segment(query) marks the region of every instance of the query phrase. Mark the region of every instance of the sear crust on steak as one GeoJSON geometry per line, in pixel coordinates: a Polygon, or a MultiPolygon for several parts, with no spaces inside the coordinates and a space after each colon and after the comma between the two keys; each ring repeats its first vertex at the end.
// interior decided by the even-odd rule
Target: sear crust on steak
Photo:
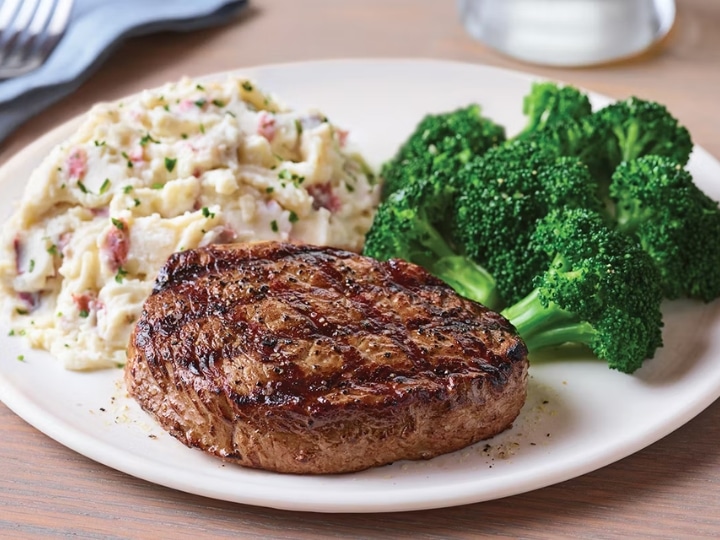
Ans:
{"type": "Polygon", "coordinates": [[[383,262],[339,249],[274,242],[218,245],[173,254],[161,271],[131,338],[125,377],[130,394],[170,433],[184,443],[241,465],[287,473],[336,473],[356,471],[404,459],[426,459],[461,448],[506,430],[518,415],[527,395],[527,348],[504,317],[466,299],[416,265],[399,260],[383,262]]]}

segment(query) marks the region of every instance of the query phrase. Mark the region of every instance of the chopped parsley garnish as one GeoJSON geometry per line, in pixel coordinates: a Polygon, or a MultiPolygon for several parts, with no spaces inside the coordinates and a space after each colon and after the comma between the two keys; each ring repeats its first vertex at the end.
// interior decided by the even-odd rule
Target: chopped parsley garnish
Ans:
{"type": "Polygon", "coordinates": [[[21,362],[25,362],[25,358],[23,354],[17,356],[17,360],[21,362]]]}
{"type": "Polygon", "coordinates": [[[165,184],[157,182],[155,183],[153,183],[150,187],[153,189],[163,189],[165,184]]]}
{"type": "Polygon", "coordinates": [[[185,133],[182,133],[181,136],[182,139],[187,139],[188,137],[189,136],[185,133]]]}
{"type": "Polygon", "coordinates": [[[194,103],[198,108],[202,108],[206,105],[207,101],[206,99],[198,99],[200,100],[196,100],[194,103]]]}
{"type": "Polygon", "coordinates": [[[111,181],[107,178],[106,178],[100,187],[99,192],[101,194],[103,194],[107,192],[111,185],[111,181]]]}
{"type": "Polygon", "coordinates": [[[203,207],[202,210],[202,214],[205,218],[209,218],[212,219],[215,217],[215,213],[211,212],[208,208],[209,207],[203,207]]]}
{"type": "Polygon", "coordinates": [[[298,215],[293,211],[290,211],[289,216],[289,221],[290,223],[294,223],[298,221],[299,219],[298,215]]]}
{"type": "Polygon", "coordinates": [[[111,218],[112,223],[116,228],[120,230],[124,230],[125,228],[125,224],[124,222],[120,220],[115,218],[111,218]]]}
{"type": "Polygon", "coordinates": [[[346,182],[345,185],[347,191],[351,193],[355,191],[355,188],[351,184],[346,182]]]}
{"type": "Polygon", "coordinates": [[[104,141],[94,140],[94,145],[97,147],[105,146],[106,142],[104,141]]]}
{"type": "Polygon", "coordinates": [[[133,200],[135,208],[141,204],[141,202],[138,198],[134,198],[133,200]]]}
{"type": "Polygon", "coordinates": [[[205,134],[205,128],[204,124],[201,123],[199,126],[199,129],[202,134],[205,134]]]}
{"type": "Polygon", "coordinates": [[[34,259],[30,259],[29,264],[29,268],[28,270],[31,274],[34,270],[35,266],[35,261],[34,259]]]}
{"type": "Polygon", "coordinates": [[[164,110],[169,112],[169,105],[165,104],[164,106],[163,104],[163,108],[164,110]]]}
{"type": "Polygon", "coordinates": [[[53,255],[57,255],[58,253],[57,247],[55,244],[51,244],[46,250],[49,254],[53,255]]]}
{"type": "Polygon", "coordinates": [[[125,158],[127,162],[127,167],[129,168],[133,168],[133,164],[128,155],[124,150],[121,154],[123,158],[125,158]]]}
{"type": "Polygon", "coordinates": [[[270,186],[271,187],[266,187],[265,191],[269,194],[274,192],[274,187],[270,186]]]}
{"type": "Polygon", "coordinates": [[[242,84],[242,88],[247,91],[250,92],[254,91],[253,90],[253,87],[251,83],[247,81],[244,81],[242,84]]]}
{"type": "Polygon", "coordinates": [[[151,142],[159,145],[160,141],[153,138],[148,132],[147,134],[143,136],[140,140],[140,145],[143,146],[147,145],[150,141],[151,142]]]}
{"type": "Polygon", "coordinates": [[[124,269],[121,267],[119,267],[116,274],[114,279],[117,283],[121,283],[128,272],[124,269]]]}
{"type": "Polygon", "coordinates": [[[81,309],[79,312],[79,316],[82,318],[87,318],[89,315],[89,311],[86,309],[81,309]]]}
{"type": "Polygon", "coordinates": [[[77,185],[78,187],[81,191],[82,192],[87,194],[89,191],[86,187],[83,182],[78,180],[77,185]]]}
{"type": "Polygon", "coordinates": [[[8,334],[8,336],[14,336],[15,334],[15,330],[13,329],[11,329],[8,334]]]}
{"type": "Polygon", "coordinates": [[[26,315],[28,314],[28,310],[23,308],[19,308],[19,307],[15,310],[17,314],[22,315],[26,315]]]}
{"type": "Polygon", "coordinates": [[[221,100],[217,99],[213,99],[211,103],[217,107],[221,108],[225,106],[225,103],[221,100]]]}
{"type": "Polygon", "coordinates": [[[133,186],[131,185],[127,185],[123,187],[123,193],[128,194],[129,192],[133,190],[133,186]]]}
{"type": "Polygon", "coordinates": [[[282,169],[278,174],[278,178],[283,179],[287,179],[292,180],[294,184],[299,185],[305,181],[305,177],[295,173],[291,173],[286,169],[282,169]]]}
{"type": "Polygon", "coordinates": [[[197,85],[196,83],[196,89],[202,91],[206,90],[204,89],[206,88],[202,85],[198,83],[197,85]]]}
{"type": "Polygon", "coordinates": [[[279,231],[279,227],[277,222],[276,220],[272,220],[270,224],[271,228],[272,231],[277,233],[279,231]]]}
{"type": "Polygon", "coordinates": [[[303,131],[303,127],[301,122],[297,119],[295,119],[295,125],[298,136],[302,135],[303,131]]]}
{"type": "Polygon", "coordinates": [[[175,167],[177,162],[177,158],[173,158],[165,157],[164,161],[165,163],[165,167],[168,172],[172,172],[173,171],[175,167]]]}

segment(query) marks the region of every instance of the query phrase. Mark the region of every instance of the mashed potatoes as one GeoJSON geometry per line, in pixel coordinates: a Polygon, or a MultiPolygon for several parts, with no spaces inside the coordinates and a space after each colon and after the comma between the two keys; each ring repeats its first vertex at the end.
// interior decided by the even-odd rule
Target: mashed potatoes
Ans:
{"type": "Polygon", "coordinates": [[[377,203],[378,189],[362,161],[344,150],[346,134],[317,111],[289,111],[246,79],[230,79],[224,82],[200,84],[189,79],[141,94],[119,103],[99,105],[92,109],[76,134],[52,151],[32,175],[19,207],[4,229],[0,267],[0,282],[16,332],[26,335],[33,346],[47,349],[70,369],[96,369],[124,363],[127,340],[160,267],[172,252],[214,243],[269,239],[295,240],[359,251],[377,203]]]}

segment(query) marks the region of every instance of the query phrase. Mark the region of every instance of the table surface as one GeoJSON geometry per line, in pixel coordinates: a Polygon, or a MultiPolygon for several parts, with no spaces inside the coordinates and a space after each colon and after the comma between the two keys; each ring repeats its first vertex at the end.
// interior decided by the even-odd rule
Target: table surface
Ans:
{"type": "MultiPolygon", "coordinates": [[[[365,515],[300,513],[245,506],[181,493],[127,476],[74,453],[34,429],[0,403],[0,538],[22,538],[63,535],[91,538],[223,538],[294,538],[349,537],[468,538],[490,533],[502,537],[572,537],[605,538],[625,536],[664,538],[720,536],[720,402],[716,402],[685,426],[651,446],[612,465],[561,484],[501,500],[438,510],[365,515]]],[[[523,64],[500,55],[468,37],[457,18],[454,3],[446,0],[364,0],[355,3],[332,0],[257,0],[239,17],[225,27],[186,34],[162,34],[125,41],[78,91],[25,124],[0,147],[0,164],[55,125],[85,111],[94,102],[113,99],[178,78],[261,64],[331,58],[421,57],[458,60],[506,67],[566,81],[619,99],[633,94],[663,102],[690,130],[696,142],[720,158],[720,108],[717,104],[720,72],[720,3],[715,0],[679,0],[676,26],[661,46],[637,58],[600,67],[577,69],[547,68],[523,64]]]]}

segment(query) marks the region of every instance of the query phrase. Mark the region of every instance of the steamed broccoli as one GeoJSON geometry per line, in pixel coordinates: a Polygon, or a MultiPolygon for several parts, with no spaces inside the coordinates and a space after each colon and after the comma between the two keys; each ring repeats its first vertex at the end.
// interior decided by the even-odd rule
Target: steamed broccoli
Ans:
{"type": "Polygon", "coordinates": [[[662,345],[661,299],[687,296],[708,301],[720,296],[720,206],[697,188],[684,168],[693,147],[689,133],[661,104],[632,97],[593,112],[588,96],[576,88],[549,83],[535,83],[522,103],[527,125],[508,141],[503,127],[481,116],[478,105],[425,117],[395,156],[383,166],[384,196],[366,240],[365,254],[381,259],[397,257],[419,264],[464,295],[502,312],[516,327],[531,351],[569,343],[584,344],[615,369],[631,374],[662,345]]]}
{"type": "Polygon", "coordinates": [[[559,85],[553,82],[534,82],[531,87],[530,93],[523,98],[523,112],[528,121],[523,129],[515,138],[524,139],[531,137],[536,133],[549,129],[553,129],[569,121],[575,122],[592,114],[592,107],[587,94],[574,87],[559,85]]]}
{"type": "Polygon", "coordinates": [[[450,112],[428,115],[423,118],[392,159],[382,165],[381,174],[384,180],[383,198],[387,198],[391,193],[427,176],[433,171],[444,169],[452,172],[472,157],[481,154],[506,140],[504,127],[481,115],[481,108],[474,104],[450,112]]]}
{"type": "Polygon", "coordinates": [[[452,189],[433,176],[429,179],[421,180],[391,194],[378,208],[371,227],[366,236],[364,254],[380,260],[399,258],[419,265],[448,284],[459,294],[492,308],[497,308],[500,304],[494,279],[486,270],[455,250],[435,225],[446,216],[445,210],[452,195],[452,189]]]}
{"type": "Polygon", "coordinates": [[[540,269],[543,263],[538,261],[539,254],[528,252],[528,243],[536,221],[551,210],[565,205],[600,210],[600,202],[597,198],[595,185],[585,166],[574,158],[554,158],[532,144],[521,141],[515,141],[488,151],[483,157],[472,161],[457,175],[456,182],[463,186],[454,203],[451,224],[451,238],[467,255],[487,269],[496,279],[500,296],[510,303],[519,299],[532,289],[532,278],[540,269]]]}
{"type": "Polygon", "coordinates": [[[607,191],[607,183],[612,172],[607,155],[607,142],[609,138],[609,129],[593,111],[588,95],[575,87],[569,86],[562,86],[552,82],[535,83],[523,100],[523,110],[528,118],[526,126],[515,138],[531,142],[544,151],[557,157],[572,157],[578,159],[586,165],[597,184],[598,198],[605,199],[607,191]]]}
{"type": "MultiPolygon", "coordinates": [[[[689,133],[669,112],[666,107],[656,102],[632,98],[616,102],[592,113],[586,95],[570,87],[557,87],[553,92],[553,83],[548,83],[545,92],[551,95],[566,92],[565,100],[558,100],[566,103],[565,107],[548,113],[548,122],[539,122],[531,117],[529,124],[519,136],[534,143],[545,151],[555,155],[576,157],[585,163],[598,184],[598,197],[607,201],[610,179],[615,168],[624,161],[629,161],[645,155],[659,155],[668,157],[683,165],[687,162],[693,146],[689,133]]],[[[542,99],[533,96],[540,91],[534,88],[526,98],[525,106],[534,99],[542,104],[542,99]]]]}
{"type": "Polygon", "coordinates": [[[633,160],[646,155],[656,155],[668,157],[682,165],[686,164],[693,147],[689,131],[670,113],[666,107],[656,102],[631,97],[625,100],[616,102],[599,110],[595,114],[600,125],[604,126],[610,134],[604,153],[610,170],[614,170],[621,162],[633,160]]]}
{"type": "Polygon", "coordinates": [[[662,345],[662,318],[660,306],[662,296],[656,268],[647,254],[628,237],[608,227],[598,213],[584,209],[556,209],[540,220],[531,237],[531,249],[544,255],[547,261],[546,270],[534,278],[534,289],[525,297],[501,312],[516,328],[531,352],[546,347],[572,343],[588,345],[596,356],[605,360],[611,368],[627,373],[633,372],[662,345]]]}
{"type": "Polygon", "coordinates": [[[691,175],[678,163],[670,159],[657,156],[646,156],[633,161],[624,162],[615,170],[610,187],[610,194],[615,204],[615,220],[618,229],[637,238],[645,251],[651,256],[659,270],[665,296],[670,299],[685,297],[697,298],[708,302],[720,296],[720,212],[717,202],[711,199],[694,184],[691,175]]]}
{"type": "Polygon", "coordinates": [[[529,139],[545,152],[551,153],[556,156],[574,157],[586,165],[592,176],[598,184],[598,196],[604,199],[607,192],[607,185],[613,169],[609,162],[606,150],[609,133],[609,128],[600,122],[598,117],[594,115],[577,119],[569,119],[548,129],[536,133],[529,139]]]}

